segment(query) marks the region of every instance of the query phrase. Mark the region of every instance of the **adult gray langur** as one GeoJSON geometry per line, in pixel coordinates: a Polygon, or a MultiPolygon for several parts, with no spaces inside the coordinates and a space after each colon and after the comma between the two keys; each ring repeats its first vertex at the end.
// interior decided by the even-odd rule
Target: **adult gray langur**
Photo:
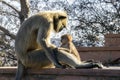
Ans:
{"type": "Polygon", "coordinates": [[[98,64],[86,63],[88,64],[83,64],[72,54],[68,54],[70,53],[63,49],[65,48],[59,49],[60,48],[56,49],[59,51],[55,52],[54,53],[54,49],[58,48],[50,42],[50,34],[53,32],[57,32],[57,33],[61,31],[62,29],[66,27],[67,21],[67,13],[63,11],[44,11],[32,16],[25,21],[24,21],[19,30],[16,36],[15,45],[15,49],[18,61],[18,67],[16,75],[16,80],[21,80],[25,69],[30,68],[35,69],[50,68],[54,68],[55,66],[59,68],[62,68],[61,62],[65,63],[73,67],[78,68],[90,67],[94,67],[98,66],[98,64]]]}

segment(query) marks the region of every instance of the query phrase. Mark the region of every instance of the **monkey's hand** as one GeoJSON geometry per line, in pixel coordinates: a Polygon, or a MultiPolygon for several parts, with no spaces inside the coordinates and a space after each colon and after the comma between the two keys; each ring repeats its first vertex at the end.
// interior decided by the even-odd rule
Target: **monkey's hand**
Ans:
{"type": "Polygon", "coordinates": [[[55,63],[56,68],[64,68],[64,66],[59,63],[56,65],[55,63]]]}
{"type": "Polygon", "coordinates": [[[64,68],[63,65],[62,66],[56,58],[55,56],[56,62],[54,62],[54,64],[56,67],[57,68],[64,68]]]}

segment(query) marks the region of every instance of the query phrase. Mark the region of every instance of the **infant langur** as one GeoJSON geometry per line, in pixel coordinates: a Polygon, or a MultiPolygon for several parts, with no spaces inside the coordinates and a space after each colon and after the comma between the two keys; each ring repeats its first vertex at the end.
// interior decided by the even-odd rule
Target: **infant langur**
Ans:
{"type": "MultiPolygon", "coordinates": [[[[81,62],[81,64],[85,64],[86,63],[87,64],[88,63],[94,64],[94,66],[89,66],[89,65],[87,67],[86,66],[84,68],[94,68],[95,66],[99,68],[103,68],[103,65],[101,63],[94,63],[93,61],[81,61],[80,54],[78,52],[74,44],[73,44],[73,42],[72,42],[72,36],[68,34],[66,34],[61,36],[61,48],[66,48],[66,51],[68,51],[70,54],[74,55],[78,61],[79,60],[81,62]]],[[[65,68],[73,68],[66,64],[68,64],[62,63],[65,68]]],[[[83,68],[83,67],[82,68],[83,68]]]]}
{"type": "Polygon", "coordinates": [[[75,46],[72,41],[72,36],[68,34],[64,34],[66,35],[62,35],[61,38],[61,47],[64,48],[68,49],[69,53],[75,55],[73,56],[77,56],[75,57],[80,61],[81,61],[80,56],[75,46]]]}
{"type": "MultiPolygon", "coordinates": [[[[66,35],[62,35],[61,38],[61,46],[59,47],[64,48],[66,48],[66,52],[67,51],[71,54],[72,54],[81,62],[80,56],[77,50],[72,41],[72,36],[68,34],[64,34],[66,35]]],[[[70,66],[64,63],[62,63],[65,69],[66,68],[72,68],[70,66]]]]}

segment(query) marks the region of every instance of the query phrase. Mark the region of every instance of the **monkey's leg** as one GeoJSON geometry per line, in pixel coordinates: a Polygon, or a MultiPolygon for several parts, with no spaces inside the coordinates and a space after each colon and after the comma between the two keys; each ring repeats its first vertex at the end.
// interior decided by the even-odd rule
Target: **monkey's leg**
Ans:
{"type": "Polygon", "coordinates": [[[33,51],[32,51],[28,53],[26,54],[28,54],[26,59],[27,59],[24,65],[27,67],[34,69],[48,68],[55,68],[54,64],[51,62],[45,54],[46,53],[42,50],[35,50],[33,51]]]}
{"type": "Polygon", "coordinates": [[[67,64],[73,67],[81,69],[79,68],[92,68],[96,67],[101,68],[103,67],[103,65],[99,63],[95,63],[89,62],[91,63],[87,62],[89,63],[84,63],[80,61],[75,57],[77,56],[74,56],[74,55],[62,50],[58,50],[60,51],[56,54],[59,61],[67,64]]]}
{"type": "Polygon", "coordinates": [[[16,75],[15,80],[22,80],[22,79],[24,72],[25,67],[24,66],[19,60],[18,62],[18,66],[16,75]]]}

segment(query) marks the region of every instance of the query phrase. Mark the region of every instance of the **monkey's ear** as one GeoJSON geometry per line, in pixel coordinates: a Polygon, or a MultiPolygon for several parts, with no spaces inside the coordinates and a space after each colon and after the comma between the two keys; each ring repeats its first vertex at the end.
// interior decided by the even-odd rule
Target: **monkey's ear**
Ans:
{"type": "Polygon", "coordinates": [[[64,19],[68,17],[65,16],[59,16],[59,19],[64,19]]]}

